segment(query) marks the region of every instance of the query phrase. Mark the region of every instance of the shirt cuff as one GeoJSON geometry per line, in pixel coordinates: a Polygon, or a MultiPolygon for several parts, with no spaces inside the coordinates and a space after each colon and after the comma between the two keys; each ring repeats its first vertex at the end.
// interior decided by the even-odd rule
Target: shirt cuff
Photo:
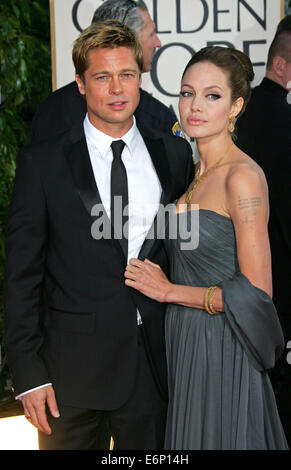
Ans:
{"type": "Polygon", "coordinates": [[[43,388],[47,386],[52,385],[52,383],[49,383],[42,385],[34,388],[22,393],[17,396],[16,395],[16,400],[21,400],[22,396],[23,396],[29,393],[39,389],[43,388]]]}

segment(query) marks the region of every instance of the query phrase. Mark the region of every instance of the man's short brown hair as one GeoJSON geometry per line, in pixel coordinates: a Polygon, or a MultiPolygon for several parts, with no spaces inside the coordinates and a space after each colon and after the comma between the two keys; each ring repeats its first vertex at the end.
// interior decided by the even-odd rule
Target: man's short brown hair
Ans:
{"type": "Polygon", "coordinates": [[[116,20],[105,20],[105,21],[94,23],[82,32],[79,37],[75,40],[72,53],[73,62],[75,67],[75,71],[84,81],[84,73],[89,66],[88,59],[88,54],[90,50],[95,49],[107,48],[112,49],[120,47],[126,47],[132,49],[134,57],[141,73],[142,69],[142,50],[137,34],[125,25],[116,20]]]}

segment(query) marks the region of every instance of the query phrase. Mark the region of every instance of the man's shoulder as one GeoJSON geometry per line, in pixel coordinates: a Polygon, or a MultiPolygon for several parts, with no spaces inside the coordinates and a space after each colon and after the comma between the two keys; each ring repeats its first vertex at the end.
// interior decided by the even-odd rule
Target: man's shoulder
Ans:
{"type": "Polygon", "coordinates": [[[39,158],[48,156],[52,157],[54,154],[58,153],[58,149],[62,152],[66,145],[70,145],[84,137],[83,122],[73,124],[70,128],[63,131],[55,135],[49,137],[40,141],[34,141],[29,143],[22,148],[22,153],[33,156],[35,155],[39,158]]]}
{"type": "Polygon", "coordinates": [[[251,93],[250,99],[246,107],[244,114],[238,120],[238,127],[244,122],[248,129],[254,125],[253,130],[258,127],[267,125],[272,127],[274,123],[274,116],[276,116],[276,122],[284,122],[288,116],[291,117],[291,107],[287,100],[287,91],[285,90],[279,85],[265,77],[262,82],[253,89],[251,93]]]}
{"type": "Polygon", "coordinates": [[[162,139],[166,141],[167,142],[174,142],[183,145],[188,145],[188,143],[184,137],[180,136],[178,137],[171,132],[170,133],[150,125],[151,126],[147,125],[151,123],[148,123],[144,124],[140,122],[137,122],[137,126],[142,136],[148,137],[154,139],[162,139]]]}
{"type": "Polygon", "coordinates": [[[161,118],[166,118],[171,121],[175,122],[177,119],[175,114],[173,110],[169,107],[153,96],[148,92],[146,90],[140,89],[140,107],[144,112],[155,115],[156,111],[161,118]]]}
{"type": "Polygon", "coordinates": [[[175,135],[175,125],[179,131],[178,120],[174,111],[156,98],[154,97],[148,92],[140,88],[140,102],[135,114],[137,121],[142,125],[146,127],[150,127],[159,131],[164,132],[175,135]]]}
{"type": "Polygon", "coordinates": [[[79,94],[78,89],[78,87],[76,81],[73,81],[57,89],[49,95],[48,99],[49,98],[57,97],[57,98],[70,96],[79,94]]]}
{"type": "Polygon", "coordinates": [[[39,108],[44,107],[50,105],[50,104],[55,105],[56,102],[60,102],[62,101],[65,103],[70,103],[72,99],[77,99],[81,101],[80,98],[82,98],[78,90],[78,87],[75,81],[74,81],[54,91],[46,97],[42,103],[41,103],[39,108]]]}
{"type": "Polygon", "coordinates": [[[264,78],[261,83],[252,90],[251,97],[250,102],[251,102],[257,105],[258,104],[262,107],[270,108],[270,106],[279,107],[287,110],[291,110],[290,104],[288,107],[288,101],[287,99],[288,91],[280,85],[272,80],[265,77],[264,78]]]}
{"type": "Polygon", "coordinates": [[[81,120],[83,120],[86,113],[86,103],[79,91],[76,82],[71,82],[50,94],[39,106],[34,116],[31,127],[31,141],[38,141],[47,140],[48,137],[52,137],[70,128],[75,123],[81,120]]]}
{"type": "Polygon", "coordinates": [[[162,142],[167,153],[173,156],[177,156],[181,159],[192,157],[192,149],[189,143],[185,138],[176,136],[159,130],[143,126],[138,123],[138,128],[140,133],[142,137],[145,141],[147,143],[149,139],[153,141],[158,141],[162,142]]]}

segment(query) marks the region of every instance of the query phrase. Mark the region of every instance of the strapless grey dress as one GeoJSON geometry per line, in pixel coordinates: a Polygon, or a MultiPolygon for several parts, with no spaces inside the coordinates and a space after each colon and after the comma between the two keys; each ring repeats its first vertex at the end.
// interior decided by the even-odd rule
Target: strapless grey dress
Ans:
{"type": "MultiPolygon", "coordinates": [[[[288,449],[287,443],[278,413],[272,387],[267,373],[283,350],[284,344],[282,333],[272,301],[267,294],[253,286],[239,271],[234,230],[232,220],[210,210],[199,210],[199,244],[197,248],[189,250],[181,249],[181,238],[172,239],[168,236],[165,242],[171,265],[171,279],[174,283],[192,286],[207,287],[211,285],[220,285],[223,289],[225,313],[210,316],[206,311],[172,304],[167,306],[165,329],[169,379],[169,405],[166,432],[165,449],[186,450],[244,450],[288,449]]],[[[180,222],[185,223],[188,229],[197,230],[198,227],[191,227],[191,212],[176,215],[180,222]]]]}

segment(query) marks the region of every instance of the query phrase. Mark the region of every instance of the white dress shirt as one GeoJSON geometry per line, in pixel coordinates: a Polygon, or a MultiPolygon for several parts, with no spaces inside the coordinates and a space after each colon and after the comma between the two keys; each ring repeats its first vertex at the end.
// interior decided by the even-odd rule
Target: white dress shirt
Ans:
{"type": "MultiPolygon", "coordinates": [[[[113,157],[111,146],[112,141],[121,139],[126,143],[121,157],[126,169],[128,184],[128,199],[129,203],[128,220],[128,263],[131,258],[137,258],[141,247],[151,226],[158,209],[162,190],[161,186],[149,153],[135,122],[135,118],[133,115],[133,124],[129,131],[122,137],[115,139],[105,134],[93,126],[90,121],[87,114],[84,120],[84,130],[88,149],[94,176],[104,208],[110,219],[110,211],[111,193],[110,195],[111,167],[113,157]]],[[[30,392],[52,384],[48,383],[27,391],[16,397],[17,399],[30,392]]],[[[137,323],[141,324],[141,317],[137,310],[137,323]]]]}
{"type": "MultiPolygon", "coordinates": [[[[134,118],[133,126],[122,138],[126,145],[123,150],[121,157],[126,169],[128,182],[128,194],[129,208],[128,215],[129,219],[128,230],[128,261],[132,258],[137,258],[141,247],[151,226],[158,209],[161,193],[161,186],[149,153],[135,122],[134,118]]],[[[112,140],[117,140],[103,133],[94,127],[86,116],[84,122],[84,129],[91,162],[95,179],[103,205],[110,219],[110,204],[111,198],[110,189],[111,167],[113,157],[111,147],[112,140]]]]}

